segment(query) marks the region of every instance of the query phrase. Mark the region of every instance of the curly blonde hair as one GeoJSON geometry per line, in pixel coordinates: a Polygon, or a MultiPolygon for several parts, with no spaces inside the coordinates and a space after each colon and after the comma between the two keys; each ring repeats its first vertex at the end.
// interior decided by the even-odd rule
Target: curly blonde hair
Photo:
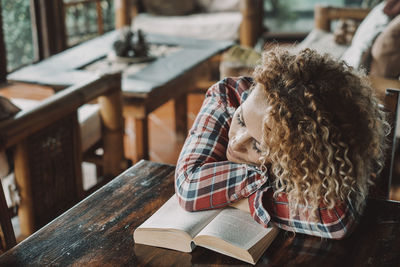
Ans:
{"type": "Polygon", "coordinates": [[[305,49],[295,55],[279,48],[263,52],[261,63],[255,69],[253,75],[256,82],[264,86],[267,97],[267,103],[271,108],[263,123],[263,144],[267,150],[261,159],[270,165],[270,173],[274,179],[275,195],[285,191],[289,200],[291,213],[294,214],[299,205],[310,208],[315,213],[321,202],[331,210],[337,204],[348,201],[361,213],[370,184],[382,168],[384,161],[385,137],[390,130],[384,114],[380,109],[376,98],[365,74],[357,71],[347,65],[342,61],[335,60],[326,54],[321,55],[311,49],[305,49]]]}

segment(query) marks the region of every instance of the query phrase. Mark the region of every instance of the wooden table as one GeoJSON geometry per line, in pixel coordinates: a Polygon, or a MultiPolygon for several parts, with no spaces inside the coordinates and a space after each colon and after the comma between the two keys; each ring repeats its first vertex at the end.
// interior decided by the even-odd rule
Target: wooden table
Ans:
{"type": "MultiPolygon", "coordinates": [[[[145,161],[141,161],[135,165],[24,241],[0,257],[0,266],[90,266],[190,266],[195,265],[232,266],[250,266],[240,261],[198,246],[192,253],[185,253],[142,245],[135,245],[132,236],[135,229],[161,206],[174,192],[174,166],[145,161]]],[[[361,223],[350,237],[341,241],[329,240],[282,231],[259,261],[257,266],[397,266],[400,262],[400,203],[370,199],[361,223]]]]}
{"type": "MultiPolygon", "coordinates": [[[[123,75],[122,88],[124,99],[124,115],[135,119],[135,140],[138,158],[148,159],[148,127],[147,118],[150,113],[171,99],[175,99],[175,119],[178,136],[187,136],[187,111],[186,93],[196,85],[206,74],[209,69],[209,59],[233,45],[232,41],[222,41],[200,40],[188,38],[153,35],[147,34],[147,40],[152,44],[159,44],[180,47],[176,51],[158,58],[141,70],[135,73],[123,75]]],[[[57,90],[78,82],[92,76],[93,72],[85,68],[94,62],[104,59],[112,49],[112,45],[118,37],[118,31],[113,31],[83,43],[51,57],[36,64],[30,65],[8,75],[7,80],[34,83],[51,86],[57,90]]]]}

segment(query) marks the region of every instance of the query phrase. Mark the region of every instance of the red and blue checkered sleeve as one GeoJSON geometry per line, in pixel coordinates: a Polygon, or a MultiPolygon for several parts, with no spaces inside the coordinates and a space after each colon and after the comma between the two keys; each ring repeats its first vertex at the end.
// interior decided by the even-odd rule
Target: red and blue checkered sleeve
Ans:
{"type": "Polygon", "coordinates": [[[289,206],[287,196],[283,193],[275,198],[273,196],[273,189],[269,186],[260,189],[249,197],[250,210],[253,217],[256,221],[266,227],[272,223],[282,229],[289,231],[326,238],[335,239],[342,239],[352,232],[358,220],[358,214],[350,204],[346,203],[340,203],[330,210],[322,205],[317,210],[317,217],[310,218],[311,211],[311,207],[300,206],[293,216],[289,216],[289,206]]]}
{"type": "Polygon", "coordinates": [[[175,175],[175,189],[180,205],[185,209],[190,211],[220,208],[242,198],[247,197],[261,187],[267,179],[258,168],[245,164],[238,164],[227,161],[226,152],[228,141],[228,132],[234,111],[240,105],[242,94],[251,86],[251,81],[244,78],[239,79],[226,79],[216,84],[209,89],[200,111],[186,140],[178,160],[175,175]]]}

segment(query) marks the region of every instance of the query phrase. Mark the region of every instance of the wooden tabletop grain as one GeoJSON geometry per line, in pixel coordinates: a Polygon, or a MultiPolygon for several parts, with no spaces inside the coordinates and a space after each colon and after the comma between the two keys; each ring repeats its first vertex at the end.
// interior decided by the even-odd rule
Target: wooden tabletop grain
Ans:
{"type": "MultiPolygon", "coordinates": [[[[0,266],[197,266],[249,266],[241,261],[198,247],[191,253],[185,253],[142,245],[135,245],[132,236],[134,230],[138,226],[159,208],[174,192],[173,180],[174,166],[145,161],[141,161],[131,168],[60,216],[24,241],[0,257],[0,266]]],[[[282,231],[259,261],[258,266],[399,266],[400,260],[400,203],[370,199],[360,224],[350,237],[342,241],[330,240],[282,231]]]]}

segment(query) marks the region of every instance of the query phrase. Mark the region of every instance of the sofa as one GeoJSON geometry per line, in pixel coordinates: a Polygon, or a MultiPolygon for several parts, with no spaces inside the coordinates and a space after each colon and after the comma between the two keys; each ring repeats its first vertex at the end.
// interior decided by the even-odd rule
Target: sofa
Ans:
{"type": "Polygon", "coordinates": [[[263,0],[171,0],[167,1],[161,0],[137,0],[133,1],[125,0],[118,0],[116,7],[116,21],[117,27],[121,27],[125,25],[130,25],[135,31],[140,29],[145,33],[154,33],[203,39],[226,40],[240,41],[240,44],[246,46],[254,46],[263,30],[262,28],[263,10],[263,0]]]}
{"type": "MultiPolygon", "coordinates": [[[[329,6],[315,5],[315,27],[302,42],[289,46],[288,49],[296,52],[306,48],[311,48],[323,53],[327,53],[337,58],[345,61],[356,69],[364,69],[369,75],[372,84],[376,91],[377,96],[383,101],[386,88],[400,88],[400,14],[400,1],[396,0],[382,1],[372,9],[364,8],[341,8],[329,6]],[[387,10],[391,3],[396,3],[398,10],[387,10]],[[334,21],[338,22],[335,28],[332,27],[334,21]]],[[[250,75],[257,61],[257,51],[250,52],[248,48],[240,47],[235,47],[223,54],[223,59],[220,65],[221,78],[227,76],[250,75]]],[[[258,57],[262,56],[258,52],[258,57]]]]}
{"type": "Polygon", "coordinates": [[[295,46],[294,50],[299,50],[308,47],[323,53],[328,53],[346,62],[350,65],[357,69],[363,69],[369,74],[372,84],[375,89],[378,97],[383,100],[386,88],[400,88],[400,19],[400,4],[397,11],[387,10],[390,4],[400,2],[396,0],[394,1],[384,1],[375,6],[373,9],[351,8],[341,8],[317,5],[315,8],[315,28],[302,42],[295,46]],[[356,25],[354,32],[348,33],[339,26],[344,24],[337,23],[336,29],[332,30],[332,21],[338,21],[343,22],[349,21],[356,25]],[[340,38],[347,34],[350,34],[351,38],[340,38]]]}

